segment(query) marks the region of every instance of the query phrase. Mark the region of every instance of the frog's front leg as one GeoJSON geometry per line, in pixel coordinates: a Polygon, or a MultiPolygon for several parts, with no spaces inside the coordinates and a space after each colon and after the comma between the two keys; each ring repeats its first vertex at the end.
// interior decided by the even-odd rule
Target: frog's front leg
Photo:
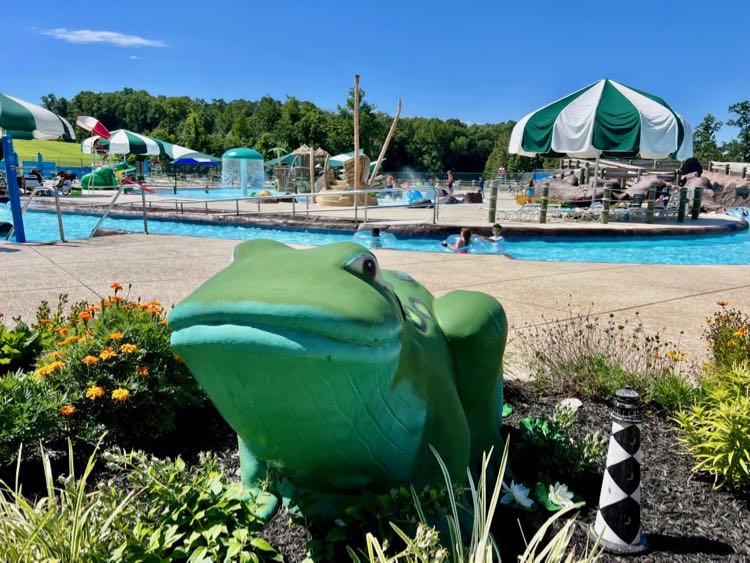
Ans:
{"type": "Polygon", "coordinates": [[[503,382],[502,361],[507,339],[507,317],[500,303],[493,297],[483,293],[459,290],[448,293],[433,302],[434,315],[448,342],[451,353],[456,381],[456,387],[471,432],[471,466],[476,469],[481,463],[483,453],[493,448],[493,457],[498,460],[502,453],[499,431],[503,401],[503,382]]]}

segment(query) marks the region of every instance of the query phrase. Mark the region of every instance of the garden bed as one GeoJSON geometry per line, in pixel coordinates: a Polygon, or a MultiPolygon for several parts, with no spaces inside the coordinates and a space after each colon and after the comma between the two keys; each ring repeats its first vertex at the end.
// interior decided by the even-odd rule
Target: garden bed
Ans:
{"type": "MultiPolygon", "coordinates": [[[[605,560],[642,561],[667,561],[746,560],[750,555],[750,496],[721,490],[713,490],[713,480],[691,472],[691,460],[680,453],[673,424],[663,410],[646,406],[642,433],[642,493],[641,508],[642,530],[649,537],[650,549],[642,555],[619,558],[605,553],[605,560]]],[[[520,418],[551,413],[560,397],[549,396],[537,390],[530,384],[511,382],[506,384],[505,401],[515,410],[504,422],[508,426],[517,428],[520,418]]],[[[598,430],[609,433],[611,426],[610,406],[602,403],[585,402],[579,411],[578,421],[575,427],[577,432],[586,433],[598,430]]],[[[573,541],[583,551],[587,543],[586,528],[595,519],[597,498],[582,510],[578,520],[582,524],[577,531],[573,541]]],[[[502,537],[495,538],[502,544],[502,537]]]]}

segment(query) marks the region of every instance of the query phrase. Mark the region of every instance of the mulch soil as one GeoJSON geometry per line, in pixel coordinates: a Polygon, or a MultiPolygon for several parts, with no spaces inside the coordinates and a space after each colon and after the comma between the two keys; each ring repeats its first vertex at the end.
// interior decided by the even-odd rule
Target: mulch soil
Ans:
{"type": "MultiPolygon", "coordinates": [[[[639,555],[617,556],[604,552],[604,561],[750,561],[750,494],[713,489],[713,479],[691,472],[691,459],[683,454],[676,440],[675,426],[664,411],[656,407],[645,405],[645,418],[641,430],[642,439],[641,496],[641,530],[647,535],[649,547],[647,551],[639,555]]],[[[505,387],[505,401],[515,409],[503,424],[516,428],[521,419],[528,416],[551,415],[557,402],[564,397],[553,397],[545,394],[526,383],[508,382],[505,387]]],[[[608,434],[611,429],[611,405],[585,401],[579,412],[574,434],[584,434],[599,430],[608,434]]],[[[593,500],[586,494],[587,504],[578,517],[578,526],[573,540],[579,554],[591,543],[586,531],[595,518],[601,477],[597,477],[594,489],[596,491],[593,500]]]]}

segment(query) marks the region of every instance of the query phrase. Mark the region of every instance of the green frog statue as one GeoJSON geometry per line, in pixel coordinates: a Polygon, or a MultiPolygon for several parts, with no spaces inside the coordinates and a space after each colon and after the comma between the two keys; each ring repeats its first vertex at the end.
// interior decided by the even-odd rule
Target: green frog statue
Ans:
{"type": "Polygon", "coordinates": [[[361,245],[346,242],[299,250],[271,240],[241,242],[234,250],[232,264],[212,277],[169,313],[173,346],[239,438],[242,483],[250,486],[271,467],[287,476],[297,487],[328,494],[356,494],[364,488],[380,492],[409,482],[417,486],[444,481],[430,446],[434,446],[456,482],[464,481],[467,467],[478,467],[485,451],[501,454],[499,431],[503,398],[502,360],[507,338],[507,318],[501,305],[488,294],[460,290],[435,298],[408,274],[381,269],[375,256],[361,245]]]}

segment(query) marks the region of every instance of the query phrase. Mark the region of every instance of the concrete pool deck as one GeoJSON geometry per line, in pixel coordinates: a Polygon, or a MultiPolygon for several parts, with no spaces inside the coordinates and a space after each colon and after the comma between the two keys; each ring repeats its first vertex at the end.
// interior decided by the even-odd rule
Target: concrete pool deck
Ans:
{"type": "MultiPolygon", "coordinates": [[[[658,331],[697,361],[702,360],[706,350],[701,338],[705,325],[704,319],[718,309],[715,301],[726,300],[733,306],[750,313],[750,266],[606,264],[602,263],[542,262],[514,260],[495,255],[462,255],[384,250],[375,250],[382,267],[406,271],[438,296],[455,289],[479,290],[497,297],[506,309],[511,327],[511,339],[517,330],[588,312],[634,321],[636,311],[647,332],[658,331]]],[[[7,324],[14,315],[30,321],[42,299],[55,303],[59,294],[68,294],[71,302],[86,300],[93,302],[111,294],[110,283],[117,282],[129,287],[131,298],[156,299],[168,307],[180,301],[209,277],[229,264],[232,248],[240,241],[165,235],[128,234],[100,237],[66,243],[20,245],[0,242],[0,309],[7,324]]]]}

